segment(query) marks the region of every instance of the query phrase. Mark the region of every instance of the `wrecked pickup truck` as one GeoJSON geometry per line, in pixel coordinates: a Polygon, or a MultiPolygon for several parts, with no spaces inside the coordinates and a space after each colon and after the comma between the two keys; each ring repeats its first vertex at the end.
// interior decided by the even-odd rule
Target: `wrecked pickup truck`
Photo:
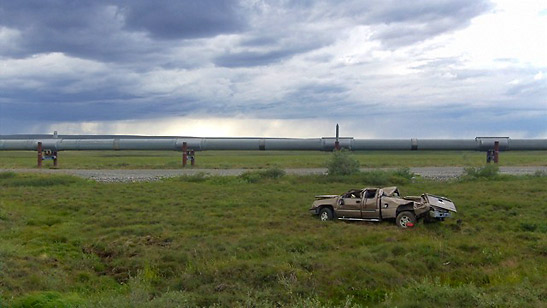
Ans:
{"type": "Polygon", "coordinates": [[[447,198],[424,193],[420,196],[413,196],[401,197],[397,187],[386,187],[384,188],[374,188],[352,189],[341,195],[321,195],[317,196],[310,209],[311,213],[319,216],[321,221],[325,221],[334,219],[362,221],[378,221],[394,219],[397,225],[402,228],[406,228],[414,226],[417,222],[417,220],[422,218],[427,221],[441,221],[451,216],[451,212],[457,212],[456,208],[453,202],[447,198]]]}

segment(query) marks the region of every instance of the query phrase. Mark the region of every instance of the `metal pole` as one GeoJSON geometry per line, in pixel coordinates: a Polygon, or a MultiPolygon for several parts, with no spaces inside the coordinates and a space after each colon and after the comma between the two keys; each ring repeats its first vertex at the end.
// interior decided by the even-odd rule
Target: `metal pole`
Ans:
{"type": "Polygon", "coordinates": [[[38,154],[37,155],[37,167],[40,168],[42,167],[42,142],[38,142],[37,146],[37,150],[38,154]]]}
{"type": "Polygon", "coordinates": [[[53,152],[53,157],[54,167],[57,167],[58,165],[58,152],[56,151],[53,152]]]}
{"type": "Polygon", "coordinates": [[[336,135],[335,146],[335,150],[340,150],[341,148],[340,149],[339,136],[339,126],[337,123],[336,128],[336,135]]]}

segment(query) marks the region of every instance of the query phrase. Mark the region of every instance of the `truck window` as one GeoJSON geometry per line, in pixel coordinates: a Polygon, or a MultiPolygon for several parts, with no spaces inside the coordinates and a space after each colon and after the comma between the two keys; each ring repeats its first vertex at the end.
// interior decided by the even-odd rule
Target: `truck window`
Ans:
{"type": "Polygon", "coordinates": [[[354,198],[361,199],[361,191],[357,190],[350,190],[350,191],[346,193],[341,197],[346,198],[354,198]]]}
{"type": "Polygon", "coordinates": [[[376,190],[367,190],[365,194],[365,198],[369,199],[374,198],[376,194],[376,190]]]}

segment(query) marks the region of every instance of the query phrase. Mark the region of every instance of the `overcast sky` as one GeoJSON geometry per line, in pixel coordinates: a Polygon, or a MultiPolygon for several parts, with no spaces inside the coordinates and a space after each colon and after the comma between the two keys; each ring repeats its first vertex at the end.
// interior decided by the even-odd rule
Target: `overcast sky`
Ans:
{"type": "Polygon", "coordinates": [[[477,136],[509,136],[513,138],[547,138],[547,1],[421,0],[329,0],[321,1],[201,0],[197,1],[105,0],[0,0],[0,134],[28,133],[91,134],[121,134],[219,136],[317,137],[333,135],[335,124],[340,123],[342,135],[366,138],[473,138],[477,136]]]}

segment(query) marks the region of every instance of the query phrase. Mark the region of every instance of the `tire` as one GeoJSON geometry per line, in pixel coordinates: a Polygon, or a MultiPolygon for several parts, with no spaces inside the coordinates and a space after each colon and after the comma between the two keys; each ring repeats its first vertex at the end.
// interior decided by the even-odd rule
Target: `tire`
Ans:
{"type": "Polygon", "coordinates": [[[405,228],[412,227],[408,224],[416,225],[417,219],[416,221],[416,217],[414,213],[409,211],[403,211],[398,214],[396,218],[396,223],[398,227],[403,228],[405,228]]]}
{"type": "Polygon", "coordinates": [[[332,220],[333,218],[333,213],[331,209],[326,207],[323,207],[319,212],[319,218],[321,221],[325,221],[332,220]]]}

